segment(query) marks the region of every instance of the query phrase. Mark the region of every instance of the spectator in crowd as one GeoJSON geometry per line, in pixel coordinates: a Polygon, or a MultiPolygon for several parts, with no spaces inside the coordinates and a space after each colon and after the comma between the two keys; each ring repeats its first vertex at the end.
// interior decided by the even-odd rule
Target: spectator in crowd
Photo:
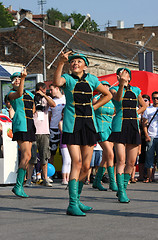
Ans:
{"type": "Polygon", "coordinates": [[[143,129],[145,134],[146,148],[146,156],[145,165],[147,169],[147,178],[144,182],[148,183],[153,181],[152,176],[152,171],[154,167],[155,152],[158,156],[158,91],[154,91],[152,94],[153,105],[149,106],[145,111],[143,115],[143,129]]]}
{"type": "Polygon", "coordinates": [[[71,157],[72,163],[69,184],[69,205],[67,209],[67,214],[77,216],[83,216],[87,215],[83,212],[93,209],[91,207],[83,205],[80,201],[80,197],[85,179],[88,173],[93,152],[93,147],[99,139],[94,111],[102,105],[103,105],[111,99],[111,95],[109,91],[103,87],[103,85],[99,82],[98,78],[93,75],[84,73],[90,63],[85,55],[76,53],[71,56],[68,56],[72,51],[65,53],[62,52],[56,71],[54,75],[53,84],[63,88],[66,98],[66,104],[64,109],[63,130],[62,143],[67,144],[69,152],[71,157]],[[93,107],[92,104],[93,91],[96,89],[105,95],[93,107]],[[63,67],[69,60],[71,74],[62,74],[63,67]]]}
{"type": "MultiPolygon", "coordinates": [[[[101,191],[107,191],[107,189],[102,186],[101,181],[103,176],[105,172],[106,167],[107,167],[109,178],[109,187],[112,191],[116,191],[118,190],[117,185],[115,180],[114,169],[114,160],[113,143],[108,141],[109,135],[111,134],[112,120],[114,113],[114,106],[111,100],[110,101],[96,110],[95,113],[97,123],[101,140],[98,141],[100,145],[103,150],[102,159],[94,181],[93,182],[93,188],[96,188],[101,191]]],[[[97,94],[99,95],[94,96],[93,103],[95,105],[99,99],[103,97],[102,94],[97,94]]],[[[106,81],[101,81],[101,82],[104,87],[105,88],[109,90],[110,84],[106,81]]]]}
{"type": "Polygon", "coordinates": [[[6,107],[0,110],[0,114],[1,113],[7,116],[11,119],[13,119],[14,113],[14,111],[9,100],[8,101],[8,96],[6,95],[4,99],[4,100],[6,107]]]}
{"type": "Polygon", "coordinates": [[[138,165],[138,161],[140,153],[141,147],[141,143],[138,148],[138,155],[137,155],[135,163],[131,174],[131,177],[128,184],[132,183],[136,183],[138,180],[136,177],[135,179],[136,167],[138,165]]]}
{"type": "MultiPolygon", "coordinates": [[[[47,171],[48,159],[50,158],[49,141],[49,133],[50,135],[49,129],[48,108],[51,107],[55,106],[55,103],[51,97],[46,95],[46,87],[45,83],[41,82],[40,82],[36,84],[36,91],[34,99],[35,103],[36,111],[34,114],[34,122],[36,129],[36,135],[35,133],[37,147],[39,154],[39,158],[40,160],[43,177],[43,185],[48,187],[52,187],[52,185],[48,177],[47,176],[47,171]]],[[[31,179],[34,167],[34,166],[37,162],[37,158],[35,157],[30,160],[28,168],[28,178],[25,185],[27,187],[31,186],[31,179]]]]}
{"type": "MultiPolygon", "coordinates": [[[[145,163],[146,151],[146,145],[145,136],[142,124],[143,122],[143,113],[141,113],[140,116],[140,126],[141,142],[141,146],[139,158],[138,160],[139,164],[139,172],[138,181],[144,181],[146,173],[145,163]]],[[[147,108],[148,107],[150,106],[150,96],[146,94],[142,95],[142,97],[144,100],[147,108]]]]}
{"type": "Polygon", "coordinates": [[[53,164],[54,158],[55,155],[60,141],[60,133],[58,125],[59,125],[59,121],[61,120],[62,116],[62,111],[65,106],[66,101],[65,99],[65,95],[63,95],[59,87],[55,86],[52,83],[49,87],[50,92],[54,102],[54,106],[53,107],[49,107],[49,110],[48,110],[51,115],[50,124],[50,144],[51,156],[49,160],[50,163],[53,164]]]}
{"type": "Polygon", "coordinates": [[[25,176],[28,163],[31,157],[31,154],[32,142],[35,141],[35,128],[33,118],[33,112],[35,111],[34,106],[34,99],[33,101],[34,95],[30,92],[24,89],[24,82],[25,78],[27,75],[26,68],[22,73],[18,72],[16,72],[10,76],[11,79],[13,88],[8,94],[8,100],[10,101],[15,113],[13,119],[12,123],[13,137],[13,141],[17,141],[18,144],[20,149],[21,154],[21,158],[19,166],[17,173],[17,177],[16,184],[12,190],[13,193],[18,196],[26,198],[29,197],[24,191],[23,186],[25,176]]]}
{"type": "Polygon", "coordinates": [[[62,156],[62,183],[63,185],[67,185],[69,181],[69,177],[71,168],[71,158],[66,144],[62,144],[62,138],[63,122],[63,112],[64,108],[62,111],[62,118],[59,122],[59,129],[61,134],[60,135],[60,148],[62,156]]]}
{"type": "Polygon", "coordinates": [[[117,164],[116,165],[116,176],[118,188],[118,198],[119,202],[123,203],[127,203],[130,201],[126,194],[126,190],[136,159],[138,152],[138,147],[141,142],[139,130],[139,124],[138,115],[146,109],[145,103],[141,95],[141,91],[138,87],[134,87],[129,84],[131,79],[131,71],[127,68],[118,68],[116,74],[117,72],[117,78],[119,82],[119,85],[111,88],[110,90],[113,95],[113,101],[116,111],[115,115],[112,122],[112,132],[108,140],[114,142],[114,146],[115,150],[117,164]],[[137,110],[138,104],[142,106],[137,110]]]}

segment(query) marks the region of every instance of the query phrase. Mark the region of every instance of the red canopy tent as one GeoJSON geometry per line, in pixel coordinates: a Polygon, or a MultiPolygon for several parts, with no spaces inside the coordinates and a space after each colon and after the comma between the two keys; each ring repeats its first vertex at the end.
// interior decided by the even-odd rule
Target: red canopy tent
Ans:
{"type": "MultiPolygon", "coordinates": [[[[147,94],[151,97],[152,92],[157,91],[158,91],[158,74],[153,73],[144,71],[133,71],[132,69],[131,74],[132,78],[130,83],[132,86],[136,86],[140,88],[142,92],[142,96],[143,94],[147,94]]],[[[114,74],[112,74],[101,76],[98,77],[100,81],[104,80],[109,82],[112,86],[113,85],[117,86],[118,85],[116,73],[114,74]]]]}

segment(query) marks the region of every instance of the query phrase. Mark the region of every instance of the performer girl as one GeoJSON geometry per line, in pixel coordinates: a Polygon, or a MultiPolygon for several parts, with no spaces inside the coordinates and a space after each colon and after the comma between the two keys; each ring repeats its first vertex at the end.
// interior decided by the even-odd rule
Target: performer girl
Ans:
{"type": "MultiPolygon", "coordinates": [[[[101,181],[105,171],[106,167],[107,167],[110,183],[109,182],[109,187],[112,191],[116,191],[118,190],[114,174],[114,160],[113,143],[108,141],[108,138],[111,133],[112,122],[112,118],[114,113],[114,106],[112,102],[112,100],[110,100],[110,101],[96,110],[95,113],[98,129],[101,140],[99,140],[99,143],[103,150],[102,159],[102,160],[99,167],[94,181],[93,182],[93,188],[97,188],[101,191],[107,191],[107,189],[102,186],[101,181]]],[[[93,102],[93,106],[95,106],[95,105],[99,99],[103,97],[103,95],[101,94],[97,94],[99,95],[94,96],[93,102]]],[[[110,84],[106,81],[101,81],[102,85],[109,90],[110,84]]]]}
{"type": "Polygon", "coordinates": [[[24,191],[23,186],[24,178],[25,176],[28,163],[31,157],[31,152],[32,142],[35,141],[35,128],[33,120],[34,102],[34,95],[30,92],[26,90],[24,90],[24,82],[25,78],[27,75],[26,68],[22,73],[18,72],[16,72],[10,77],[12,82],[13,89],[8,93],[8,100],[10,101],[13,108],[15,112],[12,123],[13,129],[13,141],[17,141],[20,148],[21,154],[21,159],[18,170],[16,184],[12,190],[12,192],[16,195],[20,197],[26,198],[29,197],[24,191]]]}
{"type": "Polygon", "coordinates": [[[109,91],[100,84],[98,78],[93,75],[84,73],[89,64],[88,60],[86,56],[82,54],[75,54],[71,56],[68,55],[72,52],[62,53],[54,78],[53,84],[58,86],[62,86],[65,93],[66,99],[66,105],[64,110],[63,129],[63,134],[62,143],[67,144],[70,155],[72,160],[72,164],[70,176],[69,187],[69,205],[67,209],[67,214],[72,215],[79,216],[83,216],[87,215],[83,212],[93,209],[92,208],[84,205],[79,201],[80,196],[85,179],[88,173],[93,152],[93,147],[95,143],[99,140],[99,135],[98,133],[94,111],[95,110],[109,101],[112,97],[109,91]],[[96,103],[94,107],[92,105],[92,101],[94,88],[101,92],[105,96],[96,103]],[[73,74],[64,74],[61,76],[64,65],[68,60],[70,64],[70,70],[73,74]]]}
{"type": "Polygon", "coordinates": [[[127,203],[130,201],[126,194],[126,190],[136,159],[138,151],[138,145],[141,143],[139,131],[139,120],[138,115],[146,109],[145,103],[141,95],[141,90],[137,87],[130,86],[129,81],[130,83],[131,77],[131,71],[127,68],[119,68],[116,73],[117,73],[117,77],[119,82],[119,85],[111,88],[111,92],[113,96],[113,101],[116,110],[116,114],[113,119],[112,124],[112,133],[108,140],[114,142],[114,146],[116,155],[117,166],[116,171],[116,176],[118,188],[118,200],[122,203],[127,203]],[[137,110],[138,105],[142,106],[137,110]]]}

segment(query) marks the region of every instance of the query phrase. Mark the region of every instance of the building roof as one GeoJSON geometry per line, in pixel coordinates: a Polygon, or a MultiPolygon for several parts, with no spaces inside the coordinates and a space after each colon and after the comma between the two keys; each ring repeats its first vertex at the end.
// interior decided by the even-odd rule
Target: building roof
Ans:
{"type": "Polygon", "coordinates": [[[9,72],[0,65],[0,77],[10,77],[11,75],[9,72]]]}
{"type": "Polygon", "coordinates": [[[22,9],[18,12],[21,13],[30,12],[31,14],[31,10],[26,9],[22,9]]]}
{"type": "Polygon", "coordinates": [[[33,20],[36,19],[42,19],[47,16],[46,14],[42,15],[43,14],[39,14],[37,15],[33,14],[33,20]]]}
{"type": "MultiPolygon", "coordinates": [[[[68,45],[68,47],[74,51],[84,52],[86,54],[103,58],[109,58],[115,60],[120,60],[125,62],[129,62],[133,57],[140,49],[141,47],[136,44],[134,44],[126,42],[108,38],[103,36],[99,36],[91,33],[87,33],[82,31],[78,31],[77,33],[72,39],[68,45]]],[[[61,28],[51,25],[45,24],[45,26],[46,34],[50,35],[58,41],[59,41],[64,44],[66,43],[75,32],[75,30],[63,28],[61,28]]],[[[158,51],[155,49],[150,48],[146,47],[144,51],[154,51],[154,55],[155,65],[158,65],[158,51]]],[[[38,23],[38,24],[34,23],[37,27],[42,28],[42,24],[38,23]]],[[[138,61],[138,55],[134,60],[134,61],[138,61]]],[[[30,21],[29,19],[26,20],[30,21]]]]}

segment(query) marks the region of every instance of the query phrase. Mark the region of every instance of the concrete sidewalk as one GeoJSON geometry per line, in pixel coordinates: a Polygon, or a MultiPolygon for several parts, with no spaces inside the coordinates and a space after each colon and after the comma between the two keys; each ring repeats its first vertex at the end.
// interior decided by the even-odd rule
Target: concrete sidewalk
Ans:
{"type": "MultiPolygon", "coordinates": [[[[82,202],[94,208],[95,209],[88,213],[86,217],[75,217],[66,215],[66,209],[68,205],[68,190],[65,190],[65,187],[59,183],[53,183],[53,187],[49,188],[37,185],[31,188],[25,188],[25,192],[30,195],[30,199],[22,199],[13,195],[11,191],[12,187],[0,187],[0,240],[37,240],[82,240],[97,240],[105,239],[112,240],[116,239],[119,240],[125,239],[130,240],[138,239],[136,240],[154,240],[158,239],[158,183],[139,183],[129,185],[128,187],[127,194],[131,201],[129,204],[123,204],[119,203],[116,197],[116,193],[111,191],[101,192],[92,188],[92,185],[85,185],[81,197],[82,202]]],[[[106,188],[109,184],[104,184],[106,188]]]]}

